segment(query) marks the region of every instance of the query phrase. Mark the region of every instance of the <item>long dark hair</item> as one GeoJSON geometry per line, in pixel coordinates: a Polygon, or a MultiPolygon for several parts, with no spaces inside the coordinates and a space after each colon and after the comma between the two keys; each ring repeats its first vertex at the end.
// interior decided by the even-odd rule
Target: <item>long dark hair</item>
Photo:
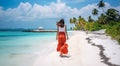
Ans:
{"type": "Polygon", "coordinates": [[[64,19],[62,19],[58,22],[60,23],[60,27],[64,27],[64,19]]]}

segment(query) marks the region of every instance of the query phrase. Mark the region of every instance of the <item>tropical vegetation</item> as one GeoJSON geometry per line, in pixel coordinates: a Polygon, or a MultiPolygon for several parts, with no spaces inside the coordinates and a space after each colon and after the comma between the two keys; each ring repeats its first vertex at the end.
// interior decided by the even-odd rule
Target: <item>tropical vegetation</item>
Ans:
{"type": "Polygon", "coordinates": [[[118,40],[119,44],[120,42],[120,15],[119,11],[115,10],[117,9],[111,8],[107,9],[106,13],[104,9],[105,9],[105,2],[104,4],[103,0],[101,0],[97,5],[99,9],[101,8],[103,12],[104,13],[99,14],[99,10],[96,9],[98,8],[94,8],[92,11],[93,16],[95,16],[99,19],[95,20],[90,16],[88,16],[88,20],[86,20],[82,17],[80,15],[77,19],[76,17],[70,18],[70,23],[76,25],[72,28],[70,29],[75,30],[81,30],[90,31],[94,31],[102,29],[106,29],[106,33],[112,37],[114,39],[118,40]],[[99,15],[101,16],[98,16],[99,15]]]}

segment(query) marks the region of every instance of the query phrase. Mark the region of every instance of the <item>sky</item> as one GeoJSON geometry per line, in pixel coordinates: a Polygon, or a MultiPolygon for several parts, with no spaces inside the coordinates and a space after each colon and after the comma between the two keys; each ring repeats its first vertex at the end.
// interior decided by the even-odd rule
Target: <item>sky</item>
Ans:
{"type": "MultiPolygon", "coordinates": [[[[103,13],[102,12],[102,10],[97,7],[97,3],[98,4],[100,0],[0,0],[0,28],[23,28],[30,29],[34,28],[43,27],[46,29],[56,29],[56,22],[63,18],[65,20],[65,24],[66,24],[68,29],[73,26],[73,25],[69,23],[69,19],[73,17],[77,17],[81,16],[85,18],[87,21],[88,16],[92,16],[93,19],[97,19],[96,17],[91,14],[93,9],[95,8],[99,10],[99,14],[103,13]]],[[[110,8],[113,8],[119,11],[120,11],[120,0],[103,0],[105,3],[105,11],[110,8]]]]}

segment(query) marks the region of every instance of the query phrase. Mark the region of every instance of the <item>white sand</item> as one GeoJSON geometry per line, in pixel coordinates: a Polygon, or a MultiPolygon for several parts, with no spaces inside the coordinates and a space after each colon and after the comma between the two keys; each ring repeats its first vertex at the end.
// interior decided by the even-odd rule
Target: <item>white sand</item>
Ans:
{"type": "MultiPolygon", "coordinates": [[[[116,40],[111,39],[111,37],[110,36],[102,35],[88,34],[92,36],[88,36],[93,38],[90,38],[93,40],[91,41],[97,45],[102,45],[105,49],[104,54],[105,52],[105,55],[111,59],[108,61],[114,64],[120,65],[120,46],[116,40]]],[[[100,30],[102,31],[97,31],[97,33],[104,33],[104,30],[100,30]]]]}
{"type": "MultiPolygon", "coordinates": [[[[68,41],[67,42],[69,46],[68,51],[69,49],[69,52],[67,56],[69,56],[69,58],[65,57],[63,58],[59,57],[59,52],[56,52],[57,41],[53,43],[50,44],[48,48],[47,46],[46,49],[45,49],[41,52],[39,53],[37,58],[33,65],[34,66],[107,66],[106,64],[102,63],[100,58],[99,53],[100,50],[96,47],[89,44],[87,42],[86,38],[90,36],[88,35],[84,32],[80,31],[74,31],[72,36],[70,36],[68,41]]],[[[109,50],[109,48],[106,53],[106,55],[108,51],[109,54],[109,51],[115,51],[113,50],[109,50]]],[[[119,52],[118,54],[115,55],[119,56],[118,55],[120,56],[119,52]]],[[[117,64],[119,63],[117,62],[116,62],[117,64]]],[[[95,38],[94,39],[96,42],[95,38]]],[[[115,60],[117,59],[112,59],[115,60]]]]}

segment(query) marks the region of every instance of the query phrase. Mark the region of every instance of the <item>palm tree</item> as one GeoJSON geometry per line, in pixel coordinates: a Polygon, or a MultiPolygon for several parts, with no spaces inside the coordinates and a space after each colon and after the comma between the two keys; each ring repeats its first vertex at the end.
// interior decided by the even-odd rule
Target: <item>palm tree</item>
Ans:
{"type": "Polygon", "coordinates": [[[79,18],[82,18],[80,15],[79,18]]]}
{"type": "Polygon", "coordinates": [[[97,15],[98,18],[98,11],[95,7],[92,11],[93,16],[94,15],[97,15]]]}
{"type": "Polygon", "coordinates": [[[75,25],[76,27],[77,23],[77,20],[74,16],[73,18],[73,22],[75,25]]]}
{"type": "Polygon", "coordinates": [[[105,2],[104,4],[103,0],[102,0],[97,4],[100,9],[101,7],[104,13],[105,13],[104,9],[103,9],[105,6],[105,2]]]}
{"type": "Polygon", "coordinates": [[[73,24],[73,20],[74,19],[70,18],[70,24],[73,24]]]}
{"type": "Polygon", "coordinates": [[[76,27],[77,23],[77,19],[74,17],[72,18],[70,18],[70,23],[75,25],[76,27]]]}
{"type": "Polygon", "coordinates": [[[115,20],[113,21],[119,20],[118,16],[119,18],[119,11],[116,10],[112,8],[111,8],[107,10],[106,15],[107,15],[109,20],[115,20]]]}
{"type": "Polygon", "coordinates": [[[106,15],[102,13],[98,19],[98,22],[102,24],[106,24],[107,22],[106,23],[107,17],[106,15]]]}
{"type": "Polygon", "coordinates": [[[85,19],[80,16],[79,15],[78,23],[79,29],[84,30],[85,23],[86,23],[85,19]]]}
{"type": "Polygon", "coordinates": [[[73,18],[70,18],[70,23],[72,24],[76,24],[77,20],[74,16],[73,18]]]}
{"type": "Polygon", "coordinates": [[[91,17],[90,15],[88,18],[88,22],[93,22],[94,21],[91,17]]]}
{"type": "Polygon", "coordinates": [[[118,21],[120,22],[120,14],[118,17],[118,21]]]}
{"type": "Polygon", "coordinates": [[[74,16],[73,19],[73,23],[75,24],[77,20],[74,16]]]}

